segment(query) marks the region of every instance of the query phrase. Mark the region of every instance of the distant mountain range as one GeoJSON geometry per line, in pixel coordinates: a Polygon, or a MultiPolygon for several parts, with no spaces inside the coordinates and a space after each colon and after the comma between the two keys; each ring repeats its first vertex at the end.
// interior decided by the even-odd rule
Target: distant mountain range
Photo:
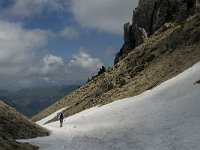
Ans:
{"type": "Polygon", "coordinates": [[[0,99],[4,101],[7,104],[17,109],[18,111],[27,116],[30,117],[34,115],[43,109],[52,104],[61,98],[65,96],[73,91],[79,87],[79,85],[63,85],[59,86],[55,86],[46,88],[30,88],[18,90],[19,91],[10,92],[6,90],[0,89],[0,99]]]}

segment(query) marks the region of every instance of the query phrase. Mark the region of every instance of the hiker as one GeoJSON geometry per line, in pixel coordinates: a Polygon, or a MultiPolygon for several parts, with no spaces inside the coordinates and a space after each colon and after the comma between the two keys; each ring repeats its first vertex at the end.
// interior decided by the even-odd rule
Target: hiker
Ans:
{"type": "Polygon", "coordinates": [[[60,113],[59,117],[60,123],[60,127],[64,126],[63,125],[64,116],[63,113],[60,113]]]}

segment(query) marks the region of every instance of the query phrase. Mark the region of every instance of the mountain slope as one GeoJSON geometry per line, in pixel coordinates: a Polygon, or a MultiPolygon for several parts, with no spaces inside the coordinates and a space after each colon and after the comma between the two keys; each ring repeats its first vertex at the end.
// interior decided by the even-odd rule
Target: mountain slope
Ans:
{"type": "MultiPolygon", "coordinates": [[[[200,60],[200,17],[200,13],[197,14],[180,23],[172,23],[168,28],[157,33],[153,35],[149,38],[142,44],[130,52],[127,57],[115,65],[109,70],[95,79],[80,88],[69,95],[60,100],[33,117],[33,120],[36,121],[41,119],[64,107],[68,107],[64,112],[65,116],[69,116],[79,112],[97,105],[101,105],[109,103],[116,100],[128,97],[137,95],[160,84],[165,81],[177,75],[193,65],[200,60]]],[[[54,121],[58,118],[56,117],[51,121],[54,121]]]]}
{"type": "Polygon", "coordinates": [[[17,91],[11,92],[9,92],[4,90],[0,90],[0,97],[2,100],[10,105],[15,108],[21,113],[29,117],[34,115],[43,109],[47,107],[66,95],[70,93],[79,87],[79,85],[62,85],[60,86],[55,86],[47,88],[36,88],[22,89],[17,91]]]}
{"type": "Polygon", "coordinates": [[[200,0],[140,0],[139,3],[138,7],[133,11],[133,19],[132,24],[128,23],[127,22],[124,26],[124,43],[122,47],[118,53],[117,54],[115,59],[115,63],[119,62],[121,60],[126,57],[129,53],[130,52],[134,50],[134,48],[142,44],[147,38],[160,31],[164,30],[169,27],[172,22],[177,23],[179,23],[183,21],[190,16],[194,15],[195,13],[200,12],[200,0]]]}
{"type": "Polygon", "coordinates": [[[15,141],[15,139],[28,138],[33,138],[39,136],[45,136],[49,134],[49,131],[45,130],[47,129],[42,128],[34,123],[24,116],[19,113],[14,109],[9,106],[2,101],[0,99],[0,146],[2,150],[6,149],[7,150],[11,150],[15,149],[20,150],[29,150],[36,149],[38,148],[29,144],[21,144],[15,141]]]}
{"type": "MultiPolygon", "coordinates": [[[[32,139],[27,141],[39,146],[41,150],[47,149],[49,150],[72,149],[81,150],[85,149],[90,150],[147,150],[151,149],[154,150],[199,150],[200,145],[199,141],[200,135],[200,99],[199,101],[200,93],[200,84],[198,83],[200,79],[200,61],[197,64],[175,77],[150,90],[147,91],[137,96],[117,101],[101,107],[95,107],[74,115],[65,119],[63,128],[59,128],[59,121],[43,125],[52,131],[52,134],[48,137],[32,139]]],[[[52,115],[44,119],[51,119],[52,115]]]]}

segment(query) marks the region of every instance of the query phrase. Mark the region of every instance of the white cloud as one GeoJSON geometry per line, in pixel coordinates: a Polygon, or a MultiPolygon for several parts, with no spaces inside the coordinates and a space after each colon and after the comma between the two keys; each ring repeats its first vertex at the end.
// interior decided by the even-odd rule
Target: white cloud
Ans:
{"type": "Polygon", "coordinates": [[[68,82],[74,83],[79,80],[84,80],[93,75],[96,74],[99,69],[103,64],[101,60],[99,58],[95,58],[93,57],[89,54],[85,52],[81,51],[80,52],[74,55],[68,63],[64,63],[63,59],[61,57],[50,55],[45,56],[43,59],[43,65],[39,71],[36,72],[40,72],[40,75],[38,76],[42,77],[43,81],[50,83],[70,83],[68,82]]]}
{"type": "Polygon", "coordinates": [[[59,35],[62,37],[69,39],[75,39],[79,38],[80,34],[80,32],[74,27],[70,26],[66,26],[63,30],[60,31],[59,35]]]}
{"type": "MultiPolygon", "coordinates": [[[[64,83],[70,80],[76,81],[77,80],[85,79],[97,73],[98,69],[103,65],[102,60],[106,60],[103,58],[96,58],[92,56],[87,52],[80,51],[80,52],[74,55],[68,63],[64,62],[62,57],[45,53],[47,52],[46,48],[51,37],[55,36],[63,37],[67,39],[75,39],[80,37],[79,30],[72,26],[66,26],[61,31],[56,34],[46,30],[36,29],[26,29],[19,23],[0,20],[0,83],[0,87],[28,86],[47,83],[64,83]]],[[[17,21],[21,17],[27,19],[34,16],[51,11],[57,11],[62,13],[70,7],[73,15],[80,24],[83,27],[116,34],[121,34],[123,29],[122,27],[125,22],[131,20],[132,15],[132,11],[137,1],[127,0],[73,0],[66,1],[64,0],[14,0],[12,6],[8,8],[2,7],[0,11],[0,18],[7,20],[12,20],[15,16],[17,21]],[[71,6],[67,6],[70,2],[71,6]]],[[[110,58],[114,52],[113,47],[107,47],[109,48],[104,50],[105,54],[105,58],[110,58]]]]}
{"type": "Polygon", "coordinates": [[[50,55],[45,56],[43,60],[45,64],[50,66],[57,65],[63,65],[64,63],[63,59],[60,57],[49,54],[50,55]]]}
{"type": "Polygon", "coordinates": [[[0,84],[0,88],[20,88],[30,86],[41,85],[45,85],[60,84],[69,83],[69,81],[76,82],[74,81],[85,79],[90,76],[96,73],[103,64],[101,60],[93,57],[87,53],[82,51],[73,56],[69,62],[65,63],[62,57],[44,53],[46,52],[45,48],[49,40],[52,36],[51,32],[43,30],[28,30],[23,28],[19,23],[15,23],[3,21],[0,21],[0,84]]]}
{"type": "Polygon", "coordinates": [[[0,75],[0,79],[1,87],[7,87],[24,85],[27,83],[34,82],[36,76],[40,75],[42,71],[41,68],[46,65],[51,65],[51,62],[56,62],[60,63],[62,62],[49,54],[49,59],[44,59],[47,61],[45,62],[42,61],[45,46],[48,42],[49,38],[52,38],[52,33],[48,31],[42,30],[28,30],[23,28],[19,23],[15,23],[3,21],[0,21],[0,75]]]}
{"type": "Polygon", "coordinates": [[[77,21],[79,22],[82,27],[86,27],[94,29],[97,29],[101,31],[117,34],[122,34],[123,28],[123,24],[124,24],[129,21],[131,21],[133,9],[137,6],[139,0],[90,0],[73,0],[71,5],[71,9],[72,13],[77,21]]]}
{"type": "MultiPolygon", "coordinates": [[[[117,34],[122,34],[123,30],[123,24],[129,21],[131,22],[133,9],[138,5],[138,0],[14,0],[12,5],[9,7],[2,7],[0,10],[0,19],[11,20],[18,18],[29,18],[33,16],[38,16],[44,13],[52,12],[56,12],[62,14],[65,12],[71,12],[75,20],[83,27],[91,28],[92,29],[96,29],[100,31],[112,33],[117,34]]],[[[62,35],[66,35],[67,39],[72,37],[67,33],[72,31],[76,38],[78,35],[77,31],[66,29],[68,30],[63,31],[62,35]]]]}
{"type": "Polygon", "coordinates": [[[1,8],[1,17],[15,16],[23,18],[29,17],[37,15],[39,15],[44,12],[58,11],[57,12],[61,11],[66,11],[67,7],[67,2],[64,0],[14,0],[13,3],[13,5],[8,8],[1,8]]]}
{"type": "Polygon", "coordinates": [[[35,52],[40,48],[46,45],[49,37],[52,35],[49,31],[35,30],[26,30],[22,28],[20,24],[16,23],[12,23],[3,21],[0,21],[0,46],[1,44],[0,51],[0,73],[5,73],[7,67],[8,69],[9,67],[8,72],[15,72],[20,71],[23,67],[25,63],[25,65],[30,61],[31,63],[31,60],[35,59],[35,52]],[[1,71],[3,68],[4,72],[1,71]]]}
{"type": "Polygon", "coordinates": [[[78,54],[74,55],[72,59],[70,60],[69,65],[68,63],[69,68],[74,68],[72,69],[77,71],[78,74],[79,71],[84,72],[94,72],[98,70],[102,65],[103,67],[103,64],[99,58],[94,58],[92,57],[88,54],[84,52],[79,52],[78,54]]]}
{"type": "Polygon", "coordinates": [[[64,63],[63,59],[61,57],[57,56],[56,56],[49,54],[50,55],[46,55],[43,59],[44,67],[42,69],[42,74],[48,76],[49,76],[50,72],[51,73],[55,74],[56,72],[60,72],[61,69],[63,69],[64,63]]]}

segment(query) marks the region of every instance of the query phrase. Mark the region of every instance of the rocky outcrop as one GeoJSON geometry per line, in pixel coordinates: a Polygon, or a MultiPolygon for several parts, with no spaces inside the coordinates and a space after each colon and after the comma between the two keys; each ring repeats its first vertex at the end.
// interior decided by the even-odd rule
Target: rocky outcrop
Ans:
{"type": "Polygon", "coordinates": [[[193,15],[198,12],[200,12],[200,0],[140,0],[139,5],[133,12],[132,24],[128,23],[124,25],[124,43],[119,53],[116,54],[115,63],[114,61],[115,64],[127,56],[127,54],[131,51],[136,47],[143,43],[147,37],[151,36],[152,35],[161,28],[167,23],[176,22],[181,22],[183,21],[191,15],[193,15]]]}
{"type": "Polygon", "coordinates": [[[0,146],[2,150],[6,149],[7,150],[14,150],[12,149],[21,150],[32,150],[39,149],[35,146],[31,145],[27,143],[20,143],[15,141],[15,139],[36,138],[34,137],[41,136],[45,136],[49,134],[49,132],[45,129],[37,125],[33,122],[24,116],[19,113],[14,109],[6,104],[2,101],[0,99],[0,146]]]}

